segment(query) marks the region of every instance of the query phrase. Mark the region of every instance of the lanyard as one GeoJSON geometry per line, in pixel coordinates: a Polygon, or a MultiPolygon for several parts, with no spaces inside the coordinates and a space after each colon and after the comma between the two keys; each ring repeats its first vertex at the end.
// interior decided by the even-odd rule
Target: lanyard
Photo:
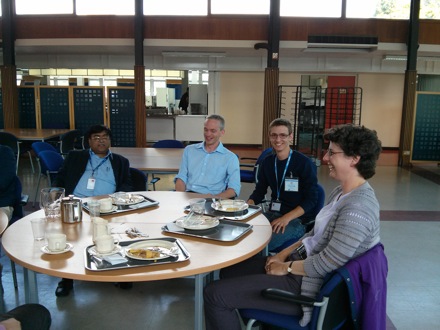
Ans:
{"type": "Polygon", "coordinates": [[[91,161],[91,157],[89,157],[89,162],[92,169],[92,174],[91,176],[93,179],[95,171],[108,160],[109,156],[108,154],[99,164],[100,165],[97,165],[93,170],[93,166],[91,161]]]}
{"type": "Polygon", "coordinates": [[[275,174],[276,178],[277,196],[277,201],[279,201],[281,187],[285,179],[285,177],[289,163],[291,158],[292,152],[292,150],[290,150],[289,155],[287,160],[282,178],[280,183],[278,186],[278,181],[277,162],[277,158],[275,155],[275,174]]]}

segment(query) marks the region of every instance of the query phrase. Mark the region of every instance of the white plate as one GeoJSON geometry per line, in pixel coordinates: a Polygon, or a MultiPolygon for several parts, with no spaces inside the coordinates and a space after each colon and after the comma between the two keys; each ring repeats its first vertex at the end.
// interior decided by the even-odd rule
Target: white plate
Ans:
{"type": "Polygon", "coordinates": [[[101,253],[96,250],[96,246],[93,246],[88,250],[89,252],[90,253],[97,256],[106,256],[110,255],[115,254],[121,251],[122,247],[119,245],[115,245],[114,249],[112,251],[105,253],[101,253]]]}
{"type": "Polygon", "coordinates": [[[157,260],[164,259],[170,257],[169,254],[175,254],[178,248],[175,243],[163,240],[146,240],[140,242],[134,243],[130,245],[125,248],[125,255],[133,259],[142,260],[157,260]],[[130,249],[158,249],[158,252],[162,252],[160,256],[155,258],[146,258],[135,255],[130,253],[130,249]]]}
{"type": "Polygon", "coordinates": [[[119,208],[115,205],[113,205],[111,209],[112,210],[106,211],[104,211],[100,210],[100,214],[106,214],[111,213],[117,210],[119,208]]]}
{"type": "Polygon", "coordinates": [[[228,213],[233,213],[243,211],[247,209],[248,209],[249,205],[246,203],[241,204],[240,208],[238,210],[234,205],[234,201],[232,200],[222,200],[221,203],[217,202],[211,204],[211,207],[215,210],[228,213]]]}
{"type": "Polygon", "coordinates": [[[60,254],[65,253],[71,250],[72,250],[73,246],[71,243],[66,243],[66,246],[64,250],[57,251],[53,251],[49,250],[48,245],[41,247],[41,251],[46,254],[60,254]]]}
{"type": "Polygon", "coordinates": [[[177,220],[176,220],[175,224],[179,227],[190,230],[205,230],[213,228],[219,225],[219,220],[216,218],[207,216],[203,216],[202,218],[202,222],[198,224],[190,225],[185,223],[186,217],[181,218],[177,220]]]}
{"type": "Polygon", "coordinates": [[[113,204],[118,205],[132,205],[140,203],[144,201],[145,201],[145,197],[141,195],[133,194],[128,194],[128,193],[118,198],[113,194],[109,196],[112,197],[113,203],[113,204]]]}

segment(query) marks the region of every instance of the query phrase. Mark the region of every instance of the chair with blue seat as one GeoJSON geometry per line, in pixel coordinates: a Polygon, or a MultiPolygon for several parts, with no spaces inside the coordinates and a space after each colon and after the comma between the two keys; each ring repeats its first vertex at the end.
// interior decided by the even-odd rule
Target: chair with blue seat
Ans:
{"type": "Polygon", "coordinates": [[[259,167],[263,160],[273,152],[272,148],[271,147],[266,149],[262,152],[258,158],[245,157],[241,158],[240,159],[240,180],[241,182],[252,183],[256,183],[258,174],[259,167]],[[255,162],[253,163],[242,163],[243,160],[249,161],[250,160],[255,162]],[[243,167],[246,168],[252,168],[251,170],[247,169],[242,169],[243,167]]]}
{"type": "Polygon", "coordinates": [[[156,142],[153,144],[153,148],[183,148],[185,147],[183,143],[182,142],[178,140],[173,140],[169,139],[167,140],[160,140],[156,142]]]}
{"type": "Polygon", "coordinates": [[[38,157],[40,161],[40,173],[35,193],[33,205],[34,207],[38,193],[41,179],[42,176],[45,176],[48,180],[48,184],[50,188],[51,184],[51,181],[57,174],[64,161],[63,157],[57,152],[50,150],[45,150],[38,153],[38,157]]]}
{"type": "MultiPolygon", "coordinates": [[[[185,146],[181,141],[177,140],[165,139],[167,140],[160,140],[156,142],[153,144],[153,148],[184,148],[185,146]]],[[[161,179],[157,177],[154,176],[161,173],[155,172],[157,173],[152,173],[152,179],[150,183],[151,184],[153,185],[153,190],[156,190],[155,184],[161,179]]],[[[148,181],[148,177],[147,175],[147,179],[148,181]]]]}
{"type": "MultiPolygon", "coordinates": [[[[323,207],[325,202],[325,193],[324,189],[322,185],[318,184],[318,200],[316,205],[312,213],[313,215],[313,219],[311,220],[306,220],[302,221],[302,223],[305,227],[305,231],[307,232],[311,230],[313,228],[315,220],[314,219],[323,207]]],[[[285,242],[280,246],[273,250],[268,252],[277,253],[296,242],[296,239],[292,239],[285,242]]]]}
{"type": "Polygon", "coordinates": [[[243,320],[247,320],[247,330],[251,329],[256,322],[291,330],[308,329],[312,330],[319,329],[386,329],[386,301],[387,285],[386,281],[388,270],[387,260],[383,250],[383,245],[380,243],[363,254],[347,262],[347,264],[327,275],[315,299],[300,295],[296,295],[291,292],[272,288],[265,289],[260,293],[268,300],[268,305],[272,299],[307,306],[312,308],[311,322],[303,328],[299,323],[302,316],[287,315],[256,309],[240,309],[239,313],[243,320]]]}
{"type": "MultiPolygon", "coordinates": [[[[58,151],[52,144],[45,142],[35,142],[33,143],[32,144],[32,148],[35,154],[36,158],[39,168],[39,174],[41,177],[42,169],[39,156],[39,155],[42,151],[46,151],[49,150],[58,153],[58,151]]],[[[35,205],[35,200],[34,203],[33,205],[35,205]]]]}

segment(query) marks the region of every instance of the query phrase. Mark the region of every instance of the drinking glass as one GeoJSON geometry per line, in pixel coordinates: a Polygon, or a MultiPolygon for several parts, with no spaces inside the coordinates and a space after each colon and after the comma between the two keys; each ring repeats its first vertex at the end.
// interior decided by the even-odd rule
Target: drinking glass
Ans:
{"type": "Polygon", "coordinates": [[[61,219],[61,201],[65,196],[65,189],[58,187],[54,187],[50,188],[45,188],[41,189],[40,194],[40,209],[44,209],[45,215],[48,221],[57,220],[61,219]]]}
{"type": "Polygon", "coordinates": [[[202,198],[195,198],[189,200],[190,210],[190,212],[187,217],[187,224],[190,225],[199,225],[202,220],[202,215],[203,215],[205,211],[205,207],[206,199],[202,198]]]}

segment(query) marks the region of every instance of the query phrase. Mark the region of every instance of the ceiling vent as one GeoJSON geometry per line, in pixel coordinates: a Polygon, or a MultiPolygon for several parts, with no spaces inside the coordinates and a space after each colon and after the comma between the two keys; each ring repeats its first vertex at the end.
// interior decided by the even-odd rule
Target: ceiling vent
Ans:
{"type": "Polygon", "coordinates": [[[321,51],[338,50],[344,51],[351,50],[362,50],[367,52],[372,51],[377,49],[378,45],[378,37],[372,36],[345,36],[323,35],[312,35],[308,37],[307,48],[311,50],[314,49],[324,49],[321,51]]]}

